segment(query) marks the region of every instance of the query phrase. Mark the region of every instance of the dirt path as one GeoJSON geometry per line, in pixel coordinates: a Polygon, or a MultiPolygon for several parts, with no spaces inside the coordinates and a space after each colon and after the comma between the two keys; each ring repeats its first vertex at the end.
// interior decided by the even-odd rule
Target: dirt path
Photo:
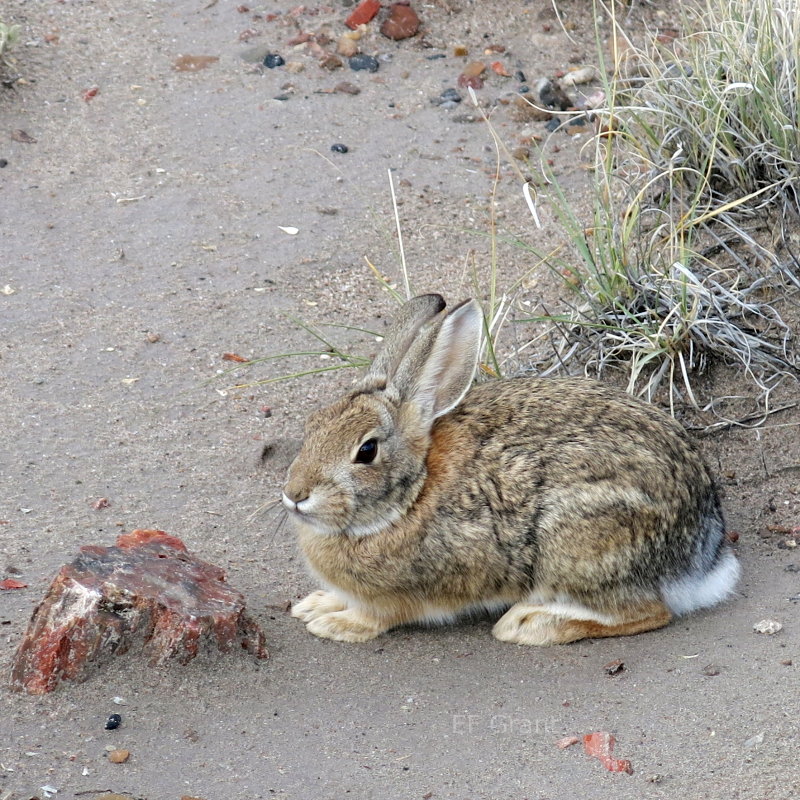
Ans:
{"type": "MultiPolygon", "coordinates": [[[[427,34],[395,45],[372,32],[367,49],[383,57],[376,74],[322,70],[312,56],[285,43],[302,30],[342,29],[343,8],[267,21],[263,15],[290,10],[278,2],[239,13],[233,1],[195,2],[6,0],[3,17],[24,25],[17,66],[27,81],[0,96],[0,263],[0,327],[0,406],[2,410],[0,571],[29,583],[29,589],[0,592],[0,668],[5,670],[35,604],[57,568],[85,543],[110,543],[120,531],[153,526],[178,534],[201,557],[224,566],[267,631],[272,658],[260,667],[244,657],[209,657],[155,671],[128,657],[84,683],[40,699],[0,693],[0,798],[30,798],[51,785],[61,798],[100,788],[143,798],[454,798],[668,797],[789,798],[800,793],[797,604],[800,560],[785,529],[799,524],[797,427],[732,432],[705,441],[708,459],[721,476],[745,574],[738,600],[651,634],[539,651],[502,645],[490,636],[490,619],[434,630],[402,630],[360,647],[317,640],[280,608],[313,587],[295,551],[292,532],[256,509],[276,497],[307,413],[348,384],[346,372],[247,390],[224,391],[238,378],[274,375],[267,366],[207,383],[230,365],[222,353],[256,357],[310,346],[310,337],[281,314],[380,328],[393,307],[365,266],[364,256],[395,280],[399,277],[386,170],[391,169],[399,193],[407,260],[419,287],[466,296],[472,263],[485,270],[495,155],[488,131],[467,105],[446,111],[429,100],[453,85],[465,61],[451,54],[458,43],[480,58],[489,43],[508,48],[496,57],[529,80],[593,59],[594,36],[585,2],[560,3],[575,42],[561,32],[545,0],[493,2],[417,3],[427,34]],[[597,730],[614,732],[619,756],[633,762],[634,775],[608,773],[576,747],[559,752],[556,740],[597,730]],[[301,73],[255,69],[240,54],[262,45],[305,65],[301,73]],[[219,61],[196,73],[171,68],[180,54],[219,56],[219,61]],[[768,616],[785,623],[777,636],[757,636],[751,625],[768,616]],[[125,765],[108,764],[104,748],[112,744],[132,751],[125,765]],[[102,730],[107,714],[119,711],[125,722],[114,733],[102,730]],[[360,95],[328,92],[343,80],[360,87],[360,95]],[[606,676],[602,666],[618,658],[626,664],[620,675],[606,676]],[[267,442],[275,454],[261,467],[258,454],[267,442]],[[26,144],[11,137],[19,129],[37,140],[26,144]],[[331,153],[333,143],[347,144],[348,154],[331,153]],[[240,43],[248,28],[261,34],[240,43]],[[105,496],[111,508],[92,509],[105,496]]],[[[545,241],[556,236],[551,208],[543,207],[544,230],[535,234],[514,173],[504,166],[496,200],[500,235],[545,241]]],[[[571,191],[582,187],[581,141],[564,137],[553,163],[571,191]]],[[[541,124],[515,120],[512,105],[500,105],[492,119],[510,143],[541,124]]],[[[480,95],[489,103],[516,89],[519,82],[492,73],[480,95]]],[[[507,275],[521,273],[531,256],[502,244],[499,253],[507,275]]],[[[375,343],[352,331],[335,335],[368,354],[375,343]]]]}

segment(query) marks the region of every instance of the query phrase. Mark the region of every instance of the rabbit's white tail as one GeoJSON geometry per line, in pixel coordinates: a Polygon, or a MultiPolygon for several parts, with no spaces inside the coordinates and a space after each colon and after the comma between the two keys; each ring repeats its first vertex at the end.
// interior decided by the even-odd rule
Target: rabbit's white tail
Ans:
{"type": "Polygon", "coordinates": [[[675,615],[683,615],[701,608],[712,606],[726,599],[732,594],[740,576],[741,568],[738,560],[732,551],[725,549],[720,552],[716,562],[710,570],[693,572],[669,581],[665,581],[661,588],[663,601],[675,615]]]}

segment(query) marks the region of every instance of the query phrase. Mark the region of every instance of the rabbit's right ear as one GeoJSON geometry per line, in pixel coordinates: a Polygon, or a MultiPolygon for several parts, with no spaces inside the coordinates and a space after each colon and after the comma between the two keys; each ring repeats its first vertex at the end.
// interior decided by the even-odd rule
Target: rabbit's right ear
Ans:
{"type": "Polygon", "coordinates": [[[416,339],[421,328],[436,317],[445,307],[445,301],[440,294],[428,294],[411,298],[402,306],[398,315],[384,339],[384,345],[359,383],[361,390],[367,390],[385,387],[394,377],[403,359],[416,339]]]}

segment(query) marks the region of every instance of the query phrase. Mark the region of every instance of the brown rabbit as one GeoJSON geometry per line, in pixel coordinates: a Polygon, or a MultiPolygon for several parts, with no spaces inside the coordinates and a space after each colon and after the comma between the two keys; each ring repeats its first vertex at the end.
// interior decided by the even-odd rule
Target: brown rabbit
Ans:
{"type": "Polygon", "coordinates": [[[354,391],[308,419],[305,443],[290,469],[282,500],[297,522],[301,548],[313,573],[325,587],[296,604],[292,611],[315,635],[345,641],[366,641],[399,624],[450,620],[471,609],[507,609],[492,629],[502,641],[542,645],[641,632],[667,625],[673,616],[718,603],[732,593],[741,568],[725,542],[723,514],[709,471],[680,425],[652,406],[590,380],[520,378],[473,385],[483,321],[478,303],[469,300],[446,312],[440,295],[423,295],[406,302],[381,351],[354,391]]]}

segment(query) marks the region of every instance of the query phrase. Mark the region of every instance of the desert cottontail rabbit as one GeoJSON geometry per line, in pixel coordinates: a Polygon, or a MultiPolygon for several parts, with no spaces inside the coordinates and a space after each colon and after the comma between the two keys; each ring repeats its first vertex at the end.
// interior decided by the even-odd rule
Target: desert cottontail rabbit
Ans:
{"type": "Polygon", "coordinates": [[[718,603],[732,592],[741,568],[726,543],[723,516],[710,473],[680,425],[652,406],[590,380],[520,378],[473,385],[483,321],[478,303],[467,300],[446,313],[444,299],[434,294],[412,298],[402,308],[371,368],[349,394],[309,418],[303,447],[290,468],[282,499],[298,526],[301,548],[311,570],[325,588],[298,602],[291,611],[317,636],[346,641],[366,641],[399,624],[450,620],[466,610],[508,608],[492,629],[498,640],[537,645],[564,643],[584,638],[632,634],[664,626],[673,616],[718,603]]]}

